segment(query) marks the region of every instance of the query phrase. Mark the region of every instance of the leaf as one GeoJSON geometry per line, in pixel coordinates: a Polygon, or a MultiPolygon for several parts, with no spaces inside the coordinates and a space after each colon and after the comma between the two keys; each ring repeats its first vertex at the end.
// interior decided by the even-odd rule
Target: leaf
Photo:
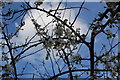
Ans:
{"type": "Polygon", "coordinates": [[[2,23],[6,23],[6,21],[2,21],[2,23]]]}
{"type": "Polygon", "coordinates": [[[8,0],[6,1],[13,2],[13,0],[12,0],[8,0]]]}
{"type": "Polygon", "coordinates": [[[20,76],[25,75],[23,73],[19,73],[21,74],[17,74],[20,76]]]}
{"type": "Polygon", "coordinates": [[[2,31],[4,30],[0,29],[0,33],[4,32],[2,31]]]}

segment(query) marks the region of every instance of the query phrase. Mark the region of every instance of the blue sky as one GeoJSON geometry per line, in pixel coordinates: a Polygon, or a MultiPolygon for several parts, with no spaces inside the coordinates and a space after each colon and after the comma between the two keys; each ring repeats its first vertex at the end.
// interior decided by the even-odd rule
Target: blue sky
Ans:
{"type": "MultiPolygon", "coordinates": [[[[81,28],[84,29],[87,29],[89,26],[91,22],[92,24],[93,19],[97,17],[99,11],[100,12],[104,12],[105,8],[104,7],[105,3],[93,2],[86,2],[84,6],[85,7],[89,10],[83,9],[78,19],[76,24],[75,25],[77,26],[82,25],[81,28]],[[84,28],[82,27],[83,25],[84,27],[84,28]]],[[[32,64],[35,64],[35,67],[39,67],[38,63],[39,65],[39,60],[38,61],[35,59],[39,59],[40,58],[40,61],[42,59],[44,55],[42,53],[43,53],[46,51],[44,50],[40,52],[41,54],[38,54],[31,56],[27,59],[21,60],[19,63],[18,61],[17,68],[19,74],[22,70],[22,69],[29,60],[32,64]],[[40,57],[39,57],[37,56],[42,56],[40,57]]],[[[26,40],[23,40],[25,37],[29,35],[30,38],[30,35],[34,33],[33,27],[27,27],[29,24],[30,23],[29,20],[28,16],[25,16],[24,21],[26,21],[26,25],[28,25],[22,28],[26,30],[27,31],[21,31],[18,35],[20,36],[13,38],[13,42],[18,42],[18,45],[20,42],[20,44],[24,41],[26,40]]],[[[104,34],[100,34],[102,35],[98,35],[96,39],[96,43],[95,47],[97,48],[95,50],[98,54],[101,48],[102,44],[104,44],[108,45],[110,43],[107,43],[107,40],[105,36],[104,38],[104,34]]],[[[12,24],[13,19],[9,21],[6,22],[9,23],[9,32],[14,32],[16,28],[17,24],[18,25],[20,21],[20,19],[18,19],[14,22],[12,24]]],[[[18,2],[14,3],[14,4],[7,7],[7,8],[3,9],[3,13],[5,13],[9,7],[11,9],[21,9],[20,6],[21,2],[18,2]]],[[[85,58],[89,56],[88,53],[88,51],[84,45],[83,45],[80,52],[82,56],[86,57],[85,58]]],[[[80,7],[81,2],[70,2],[72,3],[67,3],[67,7],[80,7]]],[[[24,71],[29,73],[31,72],[35,72],[35,71],[32,67],[32,66],[28,64],[26,70],[24,71]]],[[[42,46],[39,46],[30,50],[25,54],[24,55],[26,55],[28,53],[30,53],[36,49],[36,50],[40,47],[42,46]]],[[[79,9],[76,9],[72,11],[74,15],[73,17],[74,17],[78,10],[79,9]]],[[[36,18],[37,12],[33,11],[33,13],[35,16],[36,18]]],[[[21,76],[24,77],[29,77],[32,75],[24,75],[26,76],[21,76]]],[[[50,72],[51,72],[51,68],[47,67],[50,72]]],[[[50,6],[46,5],[41,7],[47,7],[45,6],[49,7],[50,6]]],[[[14,16],[16,16],[20,15],[18,14],[16,15],[14,16]]],[[[84,62],[88,64],[90,63],[86,62],[84,62]]],[[[63,6],[65,5],[63,2],[63,6]]],[[[44,19],[47,21],[49,20],[44,19]]],[[[44,73],[44,70],[40,70],[43,71],[44,73]]],[[[114,49],[117,50],[117,48],[114,49]]],[[[49,64],[46,65],[49,66],[49,64]]],[[[115,44],[117,41],[116,39],[116,41],[115,44]]],[[[67,76],[62,76],[65,77],[67,76]]],[[[86,76],[81,76],[84,77],[86,76]]],[[[83,31],[84,34],[84,30],[83,31]]],[[[110,46],[106,46],[108,47],[110,46]]],[[[88,37],[89,39],[89,36],[88,37]]]]}

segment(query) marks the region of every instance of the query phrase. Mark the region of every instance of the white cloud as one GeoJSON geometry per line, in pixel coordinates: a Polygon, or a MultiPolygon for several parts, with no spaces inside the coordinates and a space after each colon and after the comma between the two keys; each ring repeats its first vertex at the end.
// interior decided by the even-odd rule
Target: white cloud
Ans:
{"type": "MultiPolygon", "coordinates": [[[[24,30],[19,31],[18,36],[19,37],[15,37],[13,38],[13,42],[17,42],[15,43],[21,44],[25,42],[25,38],[28,37],[29,37],[29,39],[34,35],[36,31],[34,26],[30,18],[29,19],[29,15],[26,15],[24,19],[25,23],[25,25],[21,28],[24,29],[24,30]]],[[[40,25],[44,26],[45,23],[45,25],[51,21],[52,21],[53,18],[51,17],[45,17],[48,15],[43,13],[45,12],[41,12],[36,10],[31,10],[32,14],[35,20],[36,18],[37,20],[37,22],[41,24],[40,25]],[[41,14],[41,18],[40,16],[41,14]]],[[[88,31],[87,25],[81,20],[83,19],[79,19],[75,22],[74,27],[75,25],[74,29],[79,28],[81,28],[81,34],[86,33],[87,29],[88,31]]],[[[40,59],[44,57],[42,56],[46,56],[45,55],[45,51],[43,51],[39,53],[42,54],[44,54],[44,55],[41,55],[39,58],[37,54],[35,55],[33,55],[27,58],[24,59],[27,60],[34,64],[36,64],[35,61],[35,59],[40,59]]],[[[71,14],[71,21],[73,21],[76,15],[74,14],[76,14],[73,9],[70,13],[70,10],[66,10],[66,12],[65,12],[63,20],[66,19],[68,19],[70,16],[71,14]]],[[[40,8],[43,8],[48,10],[51,9],[51,7],[45,3],[45,4],[40,6],[40,8]]],[[[51,31],[53,30],[55,26],[51,25],[50,24],[48,28],[49,32],[53,32],[51,31]]],[[[41,47],[38,47],[34,48],[28,51],[27,53],[30,53],[34,51],[39,49],[41,47]]],[[[58,4],[59,3],[54,3],[50,4],[52,5],[52,9],[56,9],[58,4]]],[[[36,40],[40,38],[39,37],[36,37],[32,40],[36,40]]],[[[61,5],[60,8],[63,8],[64,6],[65,5],[61,5]]],[[[16,25],[17,26],[18,26],[17,22],[16,25]]],[[[63,15],[63,14],[64,13],[60,14],[63,15]]]]}

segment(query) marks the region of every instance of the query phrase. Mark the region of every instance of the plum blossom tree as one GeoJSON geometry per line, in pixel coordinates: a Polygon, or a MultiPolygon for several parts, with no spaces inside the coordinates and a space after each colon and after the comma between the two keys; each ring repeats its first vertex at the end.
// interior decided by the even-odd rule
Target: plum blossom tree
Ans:
{"type": "MultiPolygon", "coordinates": [[[[34,76],[31,78],[46,78],[49,80],[53,80],[59,78],[64,75],[69,76],[67,77],[71,79],[69,80],[73,80],[76,78],[82,78],[83,76],[87,76],[84,78],[89,78],[92,80],[100,78],[110,79],[111,78],[115,78],[120,79],[120,55],[116,50],[120,43],[120,41],[115,41],[119,38],[117,34],[119,31],[120,6],[120,2],[106,2],[105,9],[105,11],[101,12],[98,13],[98,17],[94,19],[88,27],[87,31],[85,33],[81,33],[81,32],[83,28],[78,25],[76,26],[75,24],[81,13],[83,9],[88,10],[87,7],[84,7],[85,1],[80,3],[82,4],[78,7],[66,7],[68,6],[61,7],[63,2],[59,2],[55,8],[49,8],[47,9],[42,7],[42,5],[47,4],[43,1],[27,2],[22,2],[18,5],[20,5],[20,9],[13,9],[9,6],[13,6],[17,3],[10,1],[7,2],[3,0],[4,1],[0,1],[0,6],[2,9],[2,13],[0,14],[2,21],[1,19],[0,28],[0,47],[1,47],[0,51],[2,55],[2,64],[0,64],[1,69],[1,73],[0,78],[2,79],[6,78],[7,79],[13,79],[17,80],[17,79],[22,77],[23,76],[30,75],[34,76]],[[27,24],[24,19],[26,16],[26,14],[29,18],[30,24],[34,25],[35,32],[30,34],[33,34],[25,37],[21,45],[19,42],[15,41],[16,38],[20,39],[21,38],[19,34],[21,31],[25,31],[23,27],[27,24]],[[44,55],[43,59],[39,59],[39,64],[36,59],[36,61],[39,65],[40,66],[37,66],[32,63],[28,61],[25,64],[23,60],[29,57],[40,53],[40,55],[41,50],[44,55]],[[65,14],[68,10],[75,10],[73,9],[78,9],[76,13],[76,14],[72,20],[71,21],[69,17],[73,15],[71,13],[68,18],[65,14]],[[42,13],[39,17],[35,18],[33,12],[31,11],[35,10],[40,13],[41,12],[42,13]],[[31,65],[35,72],[28,73],[28,72],[24,70],[30,67],[31,65]],[[14,23],[18,20],[19,20],[18,24],[15,29],[10,24],[14,23]],[[104,37],[105,42],[102,42],[99,44],[100,42],[95,40],[99,37],[101,41],[104,37]],[[20,62],[24,63],[24,65],[23,63],[24,67],[20,67],[18,68],[20,62]],[[44,25],[38,21],[38,18],[40,18],[44,24],[44,25]],[[49,22],[45,22],[44,18],[49,19],[49,22]],[[86,52],[81,52],[81,51],[84,47],[85,51],[86,52]],[[87,54],[88,57],[83,56],[83,54],[87,54]],[[42,14],[45,15],[43,19],[42,14]],[[39,70],[39,69],[43,69],[44,71],[39,70]],[[11,26],[12,28],[14,30],[11,30],[11,26]],[[18,70],[22,70],[21,72],[18,70]]],[[[64,2],[64,4],[69,4],[69,2],[64,2]]],[[[31,32],[26,32],[29,33],[31,32]]],[[[39,57],[41,56],[36,56],[39,57]]]]}

